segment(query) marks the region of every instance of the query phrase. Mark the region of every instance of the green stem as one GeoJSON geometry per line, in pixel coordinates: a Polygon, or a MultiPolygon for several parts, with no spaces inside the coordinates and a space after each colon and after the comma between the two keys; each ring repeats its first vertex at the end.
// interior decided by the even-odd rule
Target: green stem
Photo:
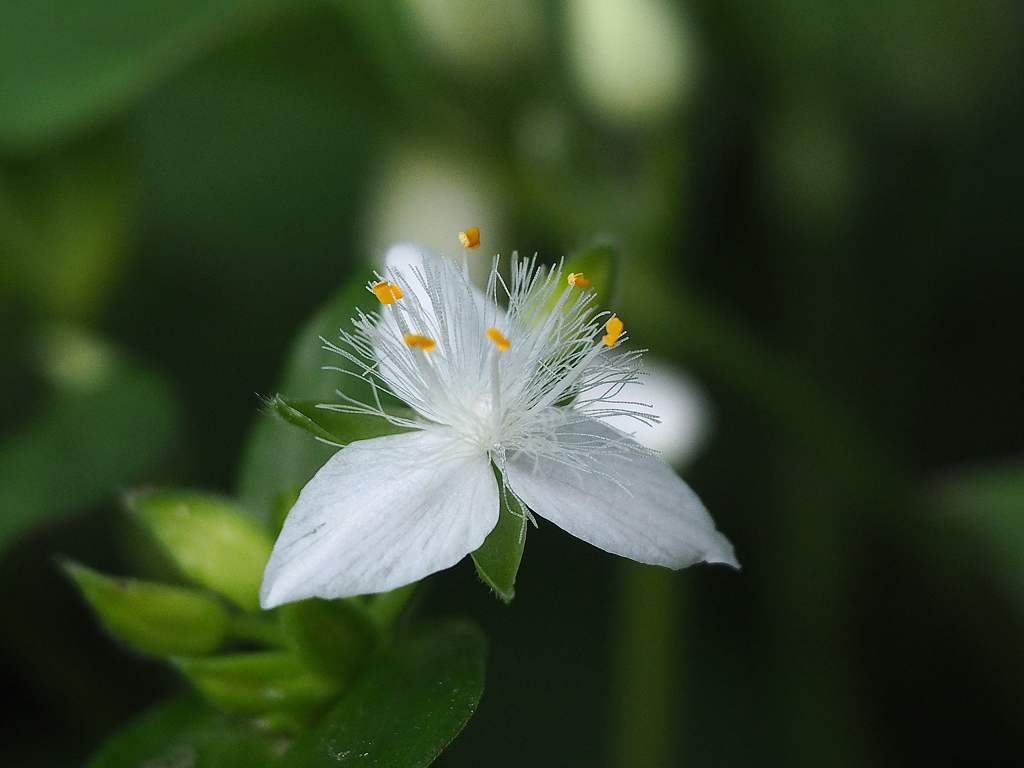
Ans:
{"type": "Polygon", "coordinates": [[[613,692],[612,765],[616,768],[666,768],[674,764],[679,751],[678,724],[682,719],[679,712],[680,660],[683,654],[679,633],[682,603],[681,574],[669,570],[622,560],[617,570],[617,593],[615,627],[615,688],[613,692]]]}

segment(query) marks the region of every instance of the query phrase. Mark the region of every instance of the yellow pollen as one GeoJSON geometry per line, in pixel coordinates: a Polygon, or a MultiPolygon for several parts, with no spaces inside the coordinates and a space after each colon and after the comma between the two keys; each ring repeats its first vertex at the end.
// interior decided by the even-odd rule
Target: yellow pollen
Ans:
{"type": "Polygon", "coordinates": [[[411,347],[419,347],[425,352],[430,352],[436,345],[434,340],[425,336],[417,334],[405,334],[404,340],[407,345],[411,347]]]}
{"type": "Polygon", "coordinates": [[[391,304],[403,297],[403,293],[401,289],[398,285],[385,281],[381,281],[370,287],[382,304],[391,304]]]}
{"type": "Polygon", "coordinates": [[[506,337],[495,327],[492,327],[487,330],[486,334],[495,344],[499,351],[505,351],[509,349],[511,345],[511,341],[506,337]]]}
{"type": "Polygon", "coordinates": [[[607,333],[602,340],[606,346],[613,347],[617,342],[624,330],[624,323],[618,317],[612,316],[606,323],[605,328],[607,333]]]}
{"type": "Polygon", "coordinates": [[[472,249],[478,248],[480,245],[480,232],[479,227],[473,227],[459,233],[459,237],[460,241],[465,248],[472,249]]]}
{"type": "Polygon", "coordinates": [[[569,273],[567,280],[569,286],[576,287],[584,287],[590,285],[590,281],[584,277],[582,271],[577,273],[569,273]]]}

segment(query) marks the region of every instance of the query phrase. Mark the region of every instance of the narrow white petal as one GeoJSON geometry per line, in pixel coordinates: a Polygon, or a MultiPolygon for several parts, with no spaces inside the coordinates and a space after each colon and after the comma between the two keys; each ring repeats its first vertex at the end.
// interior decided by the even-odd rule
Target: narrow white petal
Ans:
{"type": "Polygon", "coordinates": [[[632,443],[630,439],[600,422],[590,421],[563,426],[557,432],[558,442],[583,468],[548,458],[535,459],[520,452],[507,456],[506,479],[514,493],[535,512],[575,536],[609,552],[645,563],[679,568],[701,561],[739,566],[730,543],[716,528],[702,502],[668,465],[654,456],[631,450],[613,450],[616,442],[632,443]]]}
{"type": "Polygon", "coordinates": [[[389,591],[453,565],[479,546],[498,521],[498,489],[486,452],[468,449],[444,428],[358,441],[336,453],[304,488],[288,516],[266,568],[260,596],[264,609],[310,597],[332,598],[389,591]]]}

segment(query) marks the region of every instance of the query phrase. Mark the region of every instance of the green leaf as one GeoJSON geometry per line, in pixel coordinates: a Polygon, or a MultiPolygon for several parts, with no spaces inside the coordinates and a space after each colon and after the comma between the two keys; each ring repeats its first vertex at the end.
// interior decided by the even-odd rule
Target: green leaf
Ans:
{"type": "Polygon", "coordinates": [[[0,163],[0,299],[7,292],[19,293],[52,317],[73,320],[95,316],[128,258],[133,199],[127,149],[109,141],[91,141],[69,149],[20,161],[0,163]]]}
{"type": "Polygon", "coordinates": [[[226,597],[247,610],[257,610],[259,605],[258,595],[264,569],[273,545],[268,533],[250,519],[230,500],[215,496],[189,492],[153,491],[135,493],[126,498],[126,505],[130,514],[156,541],[182,574],[194,581],[226,597]]]}
{"type": "Polygon", "coordinates": [[[166,453],[176,426],[176,412],[170,392],[160,377],[128,360],[106,344],[69,343],[48,351],[48,365],[61,385],[33,422],[0,446],[0,551],[20,533],[41,521],[80,509],[115,494],[117,489],[136,481],[166,453]]]}
{"type": "MultiPolygon", "coordinates": [[[[275,413],[287,422],[302,429],[319,438],[341,445],[346,445],[352,442],[409,431],[408,428],[398,426],[379,416],[347,413],[338,411],[324,405],[309,401],[290,400],[278,395],[270,403],[275,413]]],[[[389,415],[410,420],[415,418],[416,414],[411,408],[390,405],[387,410],[389,415]]]]}
{"type": "Polygon", "coordinates": [[[494,469],[499,484],[501,501],[498,522],[479,549],[471,553],[478,575],[504,603],[509,603],[515,595],[514,585],[525,545],[527,529],[527,517],[526,512],[515,497],[505,489],[499,471],[494,469]]]}
{"type": "Polygon", "coordinates": [[[287,651],[266,651],[199,658],[177,657],[172,661],[209,701],[229,713],[254,717],[265,716],[265,724],[276,726],[286,725],[285,730],[294,730],[322,711],[338,693],[337,682],[310,671],[297,654],[287,651]]]}
{"type": "Polygon", "coordinates": [[[233,32],[288,4],[274,0],[151,0],[142,3],[125,0],[8,0],[0,5],[0,144],[32,146],[64,136],[72,131],[95,127],[138,98],[165,76],[207,52],[233,32]]]}
{"type": "MultiPolygon", "coordinates": [[[[372,402],[372,393],[368,384],[357,377],[334,371],[324,371],[325,365],[351,370],[351,364],[340,356],[324,349],[323,339],[335,340],[341,328],[349,329],[359,306],[373,306],[374,298],[366,289],[370,274],[356,276],[335,295],[334,299],[313,317],[294,342],[285,369],[280,390],[285,401],[328,403],[337,400],[336,389],[363,402],[372,402]]],[[[328,445],[270,415],[262,413],[245,448],[239,482],[239,497],[247,511],[261,521],[270,522],[276,502],[282,494],[302,487],[337,450],[335,446],[328,445]]]]}
{"type": "Polygon", "coordinates": [[[115,634],[144,653],[156,655],[197,655],[210,653],[218,648],[224,639],[228,620],[227,612],[217,600],[193,590],[134,579],[108,577],[77,563],[67,562],[63,568],[77,584],[92,607],[115,634]]]}
{"type": "Polygon", "coordinates": [[[430,764],[460,732],[476,709],[483,690],[485,642],[480,631],[466,622],[450,622],[419,630],[398,642],[381,655],[340,701],[313,730],[299,737],[282,761],[283,768],[312,768],[343,765],[349,762],[367,768],[421,768],[430,764]]]}
{"type": "Polygon", "coordinates": [[[340,600],[310,599],[284,605],[278,611],[282,628],[309,667],[342,683],[348,682],[358,671],[380,640],[380,633],[374,618],[358,597],[340,600]]]}
{"type": "Polygon", "coordinates": [[[248,723],[220,712],[194,695],[172,700],[151,711],[110,738],[89,764],[89,768],[151,768],[177,766],[193,768],[268,768],[276,764],[282,748],[281,738],[260,732],[248,723]]]}
{"type": "Polygon", "coordinates": [[[595,293],[597,306],[607,307],[614,297],[619,271],[619,252],[615,246],[605,241],[598,241],[588,247],[575,251],[567,257],[563,266],[563,274],[582,272],[590,283],[589,288],[595,293]]]}

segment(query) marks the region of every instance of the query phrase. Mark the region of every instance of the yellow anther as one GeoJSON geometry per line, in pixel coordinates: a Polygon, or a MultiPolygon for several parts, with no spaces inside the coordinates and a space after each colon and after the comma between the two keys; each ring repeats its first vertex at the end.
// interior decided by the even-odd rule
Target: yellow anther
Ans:
{"type": "Polygon", "coordinates": [[[480,232],[479,227],[473,227],[459,233],[459,237],[460,241],[465,248],[472,249],[478,248],[480,245],[480,232]]]}
{"type": "Polygon", "coordinates": [[[407,345],[411,347],[419,347],[425,352],[430,352],[436,345],[434,340],[425,336],[417,334],[405,334],[404,340],[407,345]]]}
{"type": "Polygon", "coordinates": [[[370,287],[382,304],[391,304],[403,297],[403,293],[401,289],[398,285],[384,281],[380,281],[370,287]]]}
{"type": "Polygon", "coordinates": [[[487,330],[486,334],[495,344],[499,351],[505,351],[509,349],[511,345],[511,341],[506,337],[495,327],[491,327],[487,330]]]}
{"type": "Polygon", "coordinates": [[[573,273],[569,273],[567,280],[569,286],[576,287],[585,287],[590,285],[590,281],[585,278],[583,272],[573,273]]]}
{"type": "Polygon", "coordinates": [[[607,347],[612,347],[616,344],[624,330],[624,324],[617,316],[613,316],[605,323],[606,334],[602,340],[607,347]]]}

